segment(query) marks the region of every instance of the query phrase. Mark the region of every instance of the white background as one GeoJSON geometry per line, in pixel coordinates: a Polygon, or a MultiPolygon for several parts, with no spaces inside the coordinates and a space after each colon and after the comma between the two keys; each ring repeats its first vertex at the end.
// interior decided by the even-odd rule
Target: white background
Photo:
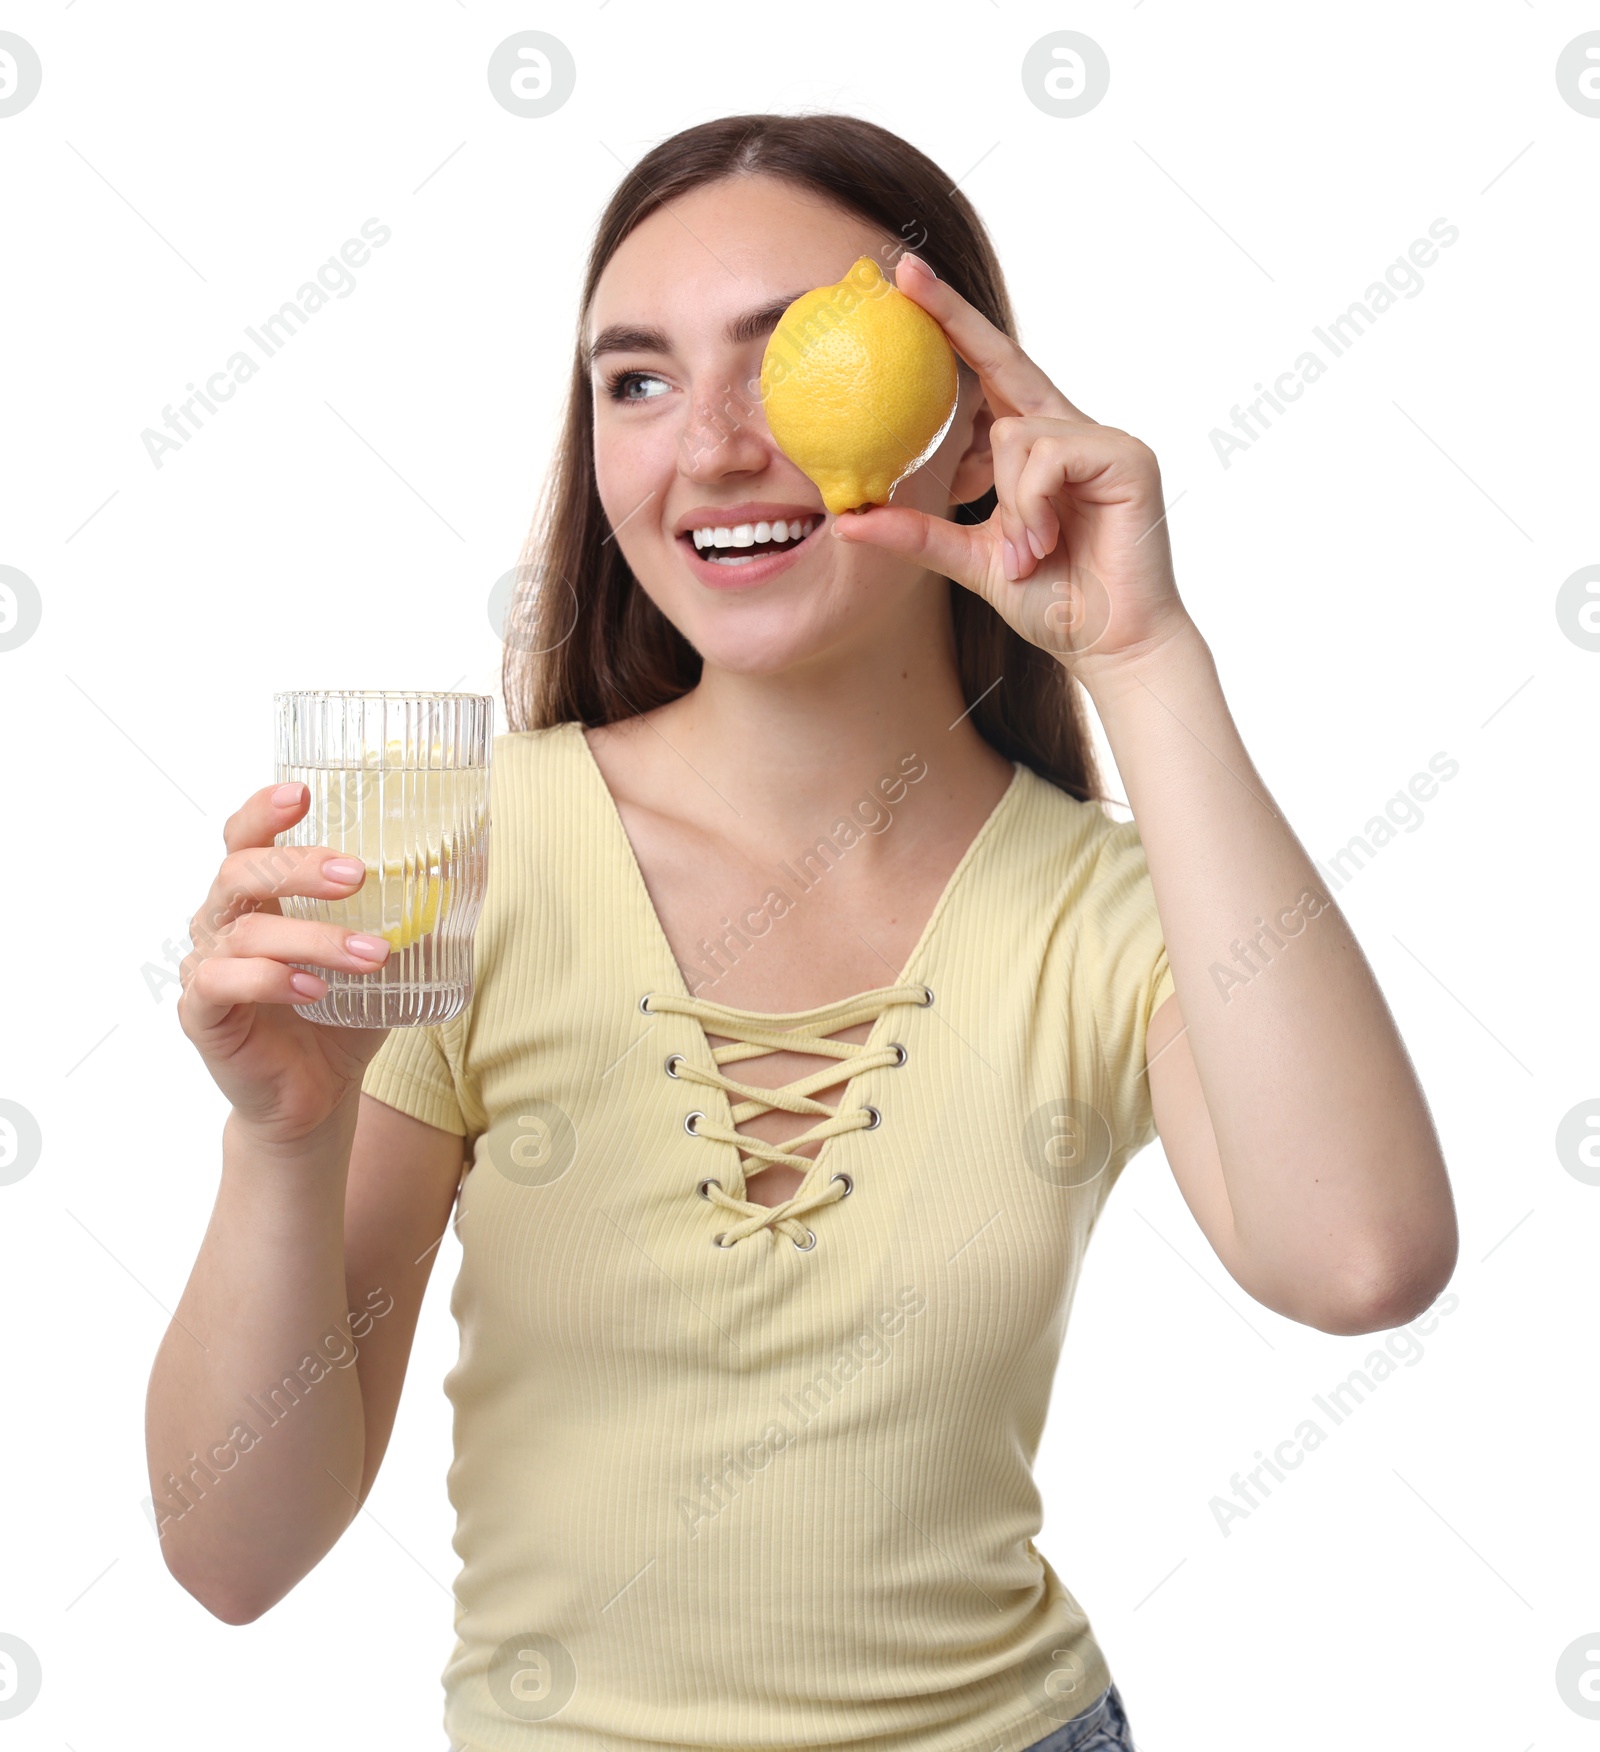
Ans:
{"type": "Polygon", "coordinates": [[[1426,1744],[1497,1752],[1592,1747],[1597,1729],[1557,1693],[1561,1651],[1600,1632],[1593,1519],[1597,1188],[1563,1169],[1554,1141],[1563,1114],[1600,1094],[1593,1011],[1594,697],[1600,659],[1564,635],[1555,610],[1561,581],[1596,562],[1595,176],[1600,130],[1557,91],[1556,57],[1600,12],[1555,0],[1354,9],[970,1],[911,28],[893,7],[424,4],[210,8],[72,2],[7,7],[45,69],[39,98],[0,125],[4,337],[1,560],[32,578],[44,604],[39,632],[0,658],[10,1005],[0,1092],[35,1115],[45,1140],[38,1168],[0,1191],[0,1306],[10,1338],[0,1626],[39,1652],[44,1691],[0,1736],[13,1747],[441,1748],[439,1674],[451,1642],[447,1296],[460,1251],[448,1236],[430,1288],[392,1446],[371,1501],[327,1560],[257,1623],[221,1625],[168,1577],[144,1510],[143,1400],[150,1364],[209,1218],[225,1108],[157,980],[220,860],[222,821],[271,774],[271,692],[309,685],[498,689],[488,590],[515,561],[554,436],[590,228],[625,166],[677,129],[725,112],[841,108],[900,131],[958,179],[993,231],[1029,350],[1083,409],[1152,443],[1163,463],[1181,591],[1212,648],[1248,748],[1307,850],[1325,861],[1443,750],[1461,770],[1338,896],[1377,972],[1434,1108],[1463,1233],[1453,1312],[1272,1496],[1223,1536],[1211,1506],[1383,1340],[1324,1336],[1252,1303],[1213,1257],[1153,1146],[1112,1197],[1079,1290],[1038,1471],[1048,1508],[1040,1545],[1093,1618],[1144,1752],[1426,1744]],[[373,216],[394,233],[333,301],[158,470],[139,437],[373,216]],[[1441,217],[1461,236],[1260,440],[1222,467],[1209,437],[1441,217]],[[495,44],[530,26],[559,35],[579,67],[575,96],[552,117],[518,120],[492,100],[484,71],[495,44]],[[1026,100],[1018,71],[1031,44],[1064,26],[1091,34],[1111,60],[1110,93],[1089,115],[1052,119],[1026,100]]]}

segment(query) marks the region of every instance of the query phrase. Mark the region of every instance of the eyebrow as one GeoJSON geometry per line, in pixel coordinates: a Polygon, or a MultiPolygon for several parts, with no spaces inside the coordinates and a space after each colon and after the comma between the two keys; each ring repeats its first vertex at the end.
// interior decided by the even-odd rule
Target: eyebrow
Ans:
{"type": "MultiPolygon", "coordinates": [[[[587,363],[591,370],[603,355],[615,352],[669,353],[672,345],[665,331],[654,326],[620,323],[606,326],[587,350],[587,363]]],[[[804,289],[778,295],[764,304],[730,319],[724,330],[725,340],[734,345],[744,344],[772,331],[790,304],[803,295],[804,289]]]]}

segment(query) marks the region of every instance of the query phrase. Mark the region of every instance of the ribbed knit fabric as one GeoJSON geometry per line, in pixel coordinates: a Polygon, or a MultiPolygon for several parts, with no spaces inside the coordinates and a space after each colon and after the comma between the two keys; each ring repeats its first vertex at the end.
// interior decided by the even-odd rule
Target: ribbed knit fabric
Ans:
{"type": "MultiPolygon", "coordinates": [[[[392,1031],[364,1076],[367,1094],[467,1140],[456,1223],[463,1254],[451,1301],[462,1345],[444,1386],[454,1409],[455,1643],[442,1675],[451,1746],[481,1752],[804,1752],[1022,1752],[1091,1702],[1112,1680],[1087,1616],[1034,1543],[1043,1514],[1032,1471],[1082,1257],[1104,1200],[1129,1157],[1155,1137],[1145,1074],[1144,1031],[1173,985],[1138,832],[1016,764],[1012,781],[957,866],[898,979],[856,1001],[783,1016],[711,1006],[687,992],[602,773],[576,722],[495,739],[489,886],[475,941],[475,995],[451,1023],[392,1031]],[[876,1015],[847,1084],[816,1100],[837,1064],[785,1086],[826,1140],[793,1199],[773,1210],[742,1198],[745,1162],[782,1149],[736,1134],[738,1060],[771,1029],[834,1030],[876,1015]]],[[[1067,1384],[1055,1407],[1070,1429],[1086,1412],[1067,1384]]],[[[786,1103],[752,1087],[746,1112],[786,1103]]]]}

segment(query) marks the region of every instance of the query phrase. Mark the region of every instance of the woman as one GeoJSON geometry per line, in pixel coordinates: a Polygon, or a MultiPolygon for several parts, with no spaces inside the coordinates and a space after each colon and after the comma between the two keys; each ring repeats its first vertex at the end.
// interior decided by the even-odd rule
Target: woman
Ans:
{"type": "MultiPolygon", "coordinates": [[[[1042,1508],[1031,1474],[1082,1252],[1117,1174],[1158,1133],[1187,1204],[1229,1274],[1266,1307],[1334,1334],[1374,1331],[1414,1318],[1449,1279],[1457,1244],[1451,1194],[1425,1102],[1366,961],[1238,740],[1208,648],[1175,589],[1156,458],[1144,443],[1087,417],[1018,345],[999,269],[979,219],[934,163],[886,131],[850,116],[750,116],[696,126],[647,154],[603,215],[587,272],[566,432],[525,561],[540,580],[527,633],[508,639],[504,688],[513,731],[496,739],[491,867],[470,1006],[445,1026],[369,1033],[308,1025],[291,1006],[322,987],[289,965],[366,966],[344,933],[281,917],[273,895],[348,892],[322,847],[268,873],[259,852],[304,812],[302,787],[257,791],[226,825],[227,851],[185,964],[181,1022],[231,1101],[218,1206],[150,1386],[149,1459],[168,1566],[226,1622],[258,1617],[321,1559],[365,1499],[383,1458],[433,1251],[454,1208],[464,1255],[453,1293],[457,1640],[444,1675],[451,1744],[485,1749],[887,1746],[933,1752],[1132,1747],[1121,1698],[1084,1612],[1033,1543],[1042,1508]],[[938,452],[880,509],[834,518],[768,434],[754,380],[778,313],[867,252],[941,325],[962,363],[958,412],[938,452]],[[222,1478],[204,1448],[323,1334],[356,1319],[357,1367],[331,1370],[222,1478]],[[1081,695],[1098,708],[1138,824],[1105,812],[1081,695]]],[[[1065,1384],[1058,1417],[1093,1418],[1065,1384]]]]}

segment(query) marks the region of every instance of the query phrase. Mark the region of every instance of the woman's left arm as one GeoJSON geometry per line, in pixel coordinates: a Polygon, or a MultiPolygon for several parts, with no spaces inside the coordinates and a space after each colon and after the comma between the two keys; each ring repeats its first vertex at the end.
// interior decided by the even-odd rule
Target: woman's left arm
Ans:
{"type": "Polygon", "coordinates": [[[1147,1042],[1151,1103],[1162,1142],[1187,1201],[1231,1274],[1256,1298],[1286,1316],[1337,1334],[1383,1330],[1416,1318],[1442,1290],[1456,1265],[1457,1231],[1452,1195],[1432,1119],[1393,1018],[1350,926],[1256,771],[1227,706],[1209,648],[1192,622],[1184,622],[1157,648],[1094,672],[1086,683],[1114,753],[1143,844],[1177,993],[1152,1019],[1147,1042]]]}
{"type": "Polygon", "coordinates": [[[896,286],[930,313],[983,384],[998,507],[977,527],[893,505],[835,518],[834,535],[895,550],[982,596],[1025,638],[1054,655],[1088,690],[1105,728],[1138,826],[1177,993],[1151,1019],[1147,1043],[1152,1113],[1186,1203],[1226,1268],[1249,1294],[1285,1316],[1336,1334],[1383,1330],[1417,1317],[1445,1287],[1459,1246],[1451,1189],[1425,1098],[1365,955],[1250,760],[1227,706],[1209,648],[1176,592],[1157,458],[1141,440],[1083,414],[1016,343],[909,255],[898,264],[896,286]]]}

